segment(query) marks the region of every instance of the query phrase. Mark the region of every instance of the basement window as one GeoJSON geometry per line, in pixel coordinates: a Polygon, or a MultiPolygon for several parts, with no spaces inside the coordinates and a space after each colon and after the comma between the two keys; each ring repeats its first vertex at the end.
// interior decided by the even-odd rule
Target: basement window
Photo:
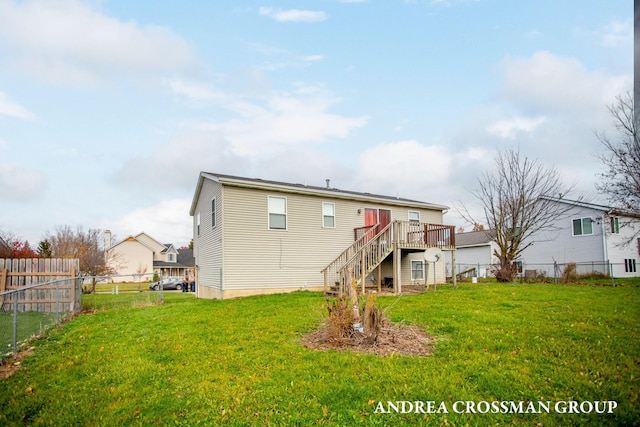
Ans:
{"type": "Polygon", "coordinates": [[[423,280],[424,278],[424,265],[423,261],[419,261],[413,260],[411,262],[411,280],[423,280]]]}

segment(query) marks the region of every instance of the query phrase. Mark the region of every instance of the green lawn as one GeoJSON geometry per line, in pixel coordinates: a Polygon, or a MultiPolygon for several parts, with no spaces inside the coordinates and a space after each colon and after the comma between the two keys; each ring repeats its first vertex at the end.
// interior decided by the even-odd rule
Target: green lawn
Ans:
{"type": "Polygon", "coordinates": [[[419,325],[437,337],[436,353],[428,357],[379,356],[311,350],[298,345],[302,335],[316,328],[324,315],[324,299],[320,294],[305,292],[222,301],[194,299],[193,294],[165,293],[165,305],[136,308],[107,309],[79,316],[36,343],[34,354],[26,358],[17,374],[0,382],[0,425],[227,425],[236,426],[259,425],[512,425],[640,425],[640,286],[613,287],[566,285],[496,284],[462,284],[457,290],[445,285],[435,292],[397,297],[380,297],[378,301],[393,321],[419,325]],[[453,409],[458,401],[483,402],[551,402],[551,413],[454,413],[453,409]],[[433,402],[448,409],[449,413],[418,414],[379,413],[377,403],[389,401],[433,402]],[[561,410],[566,402],[616,401],[617,407],[611,414],[559,414],[553,408],[557,402],[561,410]]]}

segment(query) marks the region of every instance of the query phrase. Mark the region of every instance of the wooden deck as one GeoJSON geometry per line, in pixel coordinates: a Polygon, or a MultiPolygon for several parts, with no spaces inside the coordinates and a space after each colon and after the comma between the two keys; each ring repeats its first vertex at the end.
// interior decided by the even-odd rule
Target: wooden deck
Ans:
{"type": "MultiPolygon", "coordinates": [[[[344,294],[345,286],[349,283],[350,271],[353,271],[353,276],[357,286],[361,286],[364,293],[365,278],[378,267],[389,255],[393,254],[394,274],[394,290],[399,293],[401,289],[400,276],[400,261],[402,250],[413,250],[417,251],[435,247],[445,250],[455,250],[455,227],[439,224],[422,223],[415,221],[394,221],[382,228],[379,224],[368,227],[361,227],[354,230],[355,242],[323,270],[325,293],[344,294]]],[[[380,274],[378,274],[378,287],[380,287],[380,274]]]]}

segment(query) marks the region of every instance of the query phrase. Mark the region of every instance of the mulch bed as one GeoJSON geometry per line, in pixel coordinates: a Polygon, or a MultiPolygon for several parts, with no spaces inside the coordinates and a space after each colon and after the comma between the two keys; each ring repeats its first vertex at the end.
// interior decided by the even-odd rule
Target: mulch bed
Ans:
{"type": "Polygon", "coordinates": [[[301,342],[303,346],[316,350],[327,350],[348,351],[386,356],[392,355],[415,356],[427,356],[433,354],[435,349],[436,337],[430,336],[422,329],[416,326],[401,324],[397,325],[385,319],[375,342],[367,338],[364,334],[355,332],[347,339],[332,339],[326,325],[323,324],[320,328],[304,337],[301,342]]]}

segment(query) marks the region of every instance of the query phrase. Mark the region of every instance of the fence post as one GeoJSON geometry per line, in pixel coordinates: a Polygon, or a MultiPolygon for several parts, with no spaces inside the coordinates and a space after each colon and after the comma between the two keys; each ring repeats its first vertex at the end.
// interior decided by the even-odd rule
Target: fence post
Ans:
{"type": "Polygon", "coordinates": [[[14,292],[13,297],[14,297],[13,312],[14,316],[13,321],[13,341],[12,345],[13,349],[13,356],[17,356],[17,333],[18,311],[18,293],[20,292],[14,292]]]}
{"type": "Polygon", "coordinates": [[[56,325],[60,324],[59,323],[60,318],[59,313],[60,313],[59,306],[59,281],[56,281],[56,317],[55,315],[56,321],[56,325]]]}
{"type": "Polygon", "coordinates": [[[612,287],[613,286],[615,286],[615,281],[613,271],[613,265],[610,261],[609,264],[609,269],[611,280],[612,287]]]}

